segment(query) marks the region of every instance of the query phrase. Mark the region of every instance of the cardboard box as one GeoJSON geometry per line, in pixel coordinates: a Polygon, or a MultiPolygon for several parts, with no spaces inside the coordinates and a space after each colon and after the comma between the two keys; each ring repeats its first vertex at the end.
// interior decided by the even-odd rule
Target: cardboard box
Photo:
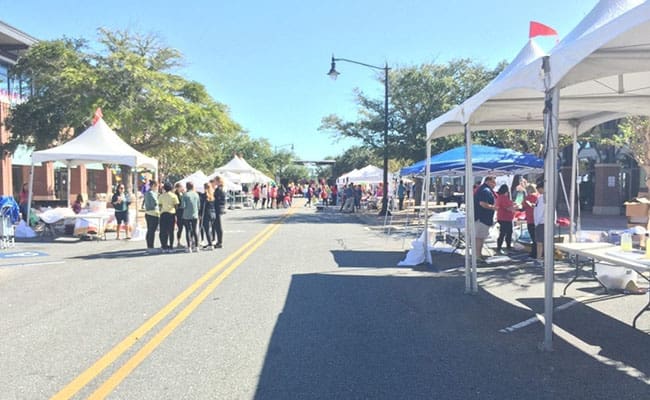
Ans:
{"type": "Polygon", "coordinates": [[[647,216],[639,217],[627,217],[628,221],[626,222],[630,225],[646,226],[648,222],[648,218],[647,216]]]}
{"type": "Polygon", "coordinates": [[[648,217],[649,204],[644,203],[632,202],[625,202],[626,210],[626,216],[631,217],[648,217]]]}

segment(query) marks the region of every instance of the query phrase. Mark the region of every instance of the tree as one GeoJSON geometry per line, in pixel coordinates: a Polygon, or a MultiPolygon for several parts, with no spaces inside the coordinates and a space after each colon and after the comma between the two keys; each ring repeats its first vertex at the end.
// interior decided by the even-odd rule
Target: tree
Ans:
{"type": "Polygon", "coordinates": [[[84,40],[60,39],[60,40],[40,42],[31,47],[27,54],[21,57],[18,62],[10,71],[11,77],[20,78],[31,88],[31,94],[26,102],[16,105],[4,122],[12,134],[11,139],[5,146],[5,150],[14,151],[19,144],[26,144],[39,149],[45,148],[58,144],[69,139],[75,131],[81,131],[92,115],[92,109],[97,97],[96,88],[97,76],[91,58],[81,51],[87,47],[84,40]]]}
{"type": "MultiPolygon", "coordinates": [[[[389,77],[390,104],[389,111],[389,153],[392,158],[418,160],[425,158],[426,123],[447,111],[477,92],[496,76],[503,67],[503,63],[493,70],[466,59],[452,61],[444,65],[428,64],[415,67],[398,68],[391,71],[389,77]]],[[[335,139],[341,137],[357,138],[376,154],[381,154],[383,147],[384,124],[383,119],[384,108],[383,99],[369,99],[361,90],[356,90],[356,101],[359,108],[357,121],[345,121],[337,115],[330,115],[323,118],[320,129],[331,133],[335,139]]],[[[448,149],[462,143],[463,138],[459,135],[436,140],[431,144],[434,154],[448,149]]]]}
{"type": "Polygon", "coordinates": [[[645,171],[646,177],[650,177],[650,120],[646,117],[635,116],[626,118],[620,123],[618,132],[612,138],[612,142],[618,146],[623,147],[628,149],[630,154],[640,167],[645,171]]]}
{"type": "Polygon", "coordinates": [[[380,156],[371,149],[366,147],[358,146],[354,146],[345,151],[342,155],[335,157],[335,162],[332,166],[331,174],[334,178],[340,176],[354,169],[359,169],[371,164],[380,165],[382,160],[380,156]]]}
{"type": "Polygon", "coordinates": [[[227,107],[211,98],[203,85],[187,80],[173,72],[182,65],[183,59],[179,52],[164,45],[157,36],[133,34],[127,31],[111,31],[99,29],[99,51],[95,53],[89,51],[85,41],[66,39],[38,43],[22,56],[12,71],[12,75],[23,77],[32,88],[32,94],[26,102],[15,107],[6,122],[12,133],[10,145],[13,149],[20,143],[30,144],[39,149],[55,145],[71,137],[73,127],[75,133],[80,133],[88,126],[95,107],[102,106],[105,121],[128,143],[138,150],[159,158],[162,172],[182,175],[201,169],[212,170],[219,146],[243,135],[242,128],[229,117],[227,107]]]}

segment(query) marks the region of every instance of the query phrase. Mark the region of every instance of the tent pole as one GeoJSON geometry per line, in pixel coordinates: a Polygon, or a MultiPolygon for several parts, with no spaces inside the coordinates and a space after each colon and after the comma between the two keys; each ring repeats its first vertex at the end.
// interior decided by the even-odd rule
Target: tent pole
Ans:
{"type": "Polygon", "coordinates": [[[475,230],[474,220],[475,216],[474,204],[473,183],[472,146],[472,137],[469,124],[465,124],[464,129],[466,146],[465,153],[465,199],[466,211],[465,234],[466,249],[465,260],[465,293],[477,293],[478,291],[476,266],[477,258],[482,249],[476,249],[475,230]]]}
{"type": "Polygon", "coordinates": [[[431,252],[429,246],[429,213],[428,204],[429,206],[428,196],[430,185],[430,169],[431,147],[431,138],[426,143],[426,150],[425,173],[425,183],[426,193],[424,213],[424,242],[425,260],[427,264],[432,265],[432,259],[431,252]]]}
{"type": "Polygon", "coordinates": [[[30,220],[31,208],[33,197],[33,189],[34,169],[34,165],[33,160],[31,164],[30,171],[28,189],[28,199],[26,215],[26,220],[27,226],[30,226],[30,220]]]}
{"type": "Polygon", "coordinates": [[[132,170],[132,188],[134,200],[133,199],[132,204],[135,204],[135,221],[131,235],[133,238],[135,235],[135,233],[138,228],[138,208],[139,210],[137,194],[139,193],[139,190],[137,190],[137,166],[134,166],[132,170]]]}
{"type": "Polygon", "coordinates": [[[67,197],[66,201],[67,203],[67,207],[71,207],[72,205],[70,201],[71,191],[71,169],[69,165],[67,167],[67,179],[66,177],[67,183],[67,197]]]}
{"type": "Polygon", "coordinates": [[[554,238],[555,216],[557,198],[556,194],[557,184],[558,126],[559,98],[559,88],[555,87],[547,91],[546,98],[551,107],[546,109],[547,115],[546,138],[545,177],[546,181],[544,197],[545,201],[544,238],[544,279],[545,283],[544,292],[544,318],[545,322],[543,350],[548,351],[553,351],[553,308],[554,300],[553,296],[554,274],[554,238]]]}
{"type": "Polygon", "coordinates": [[[576,186],[577,178],[578,156],[578,135],[579,125],[576,125],[574,130],[572,133],[572,155],[571,176],[570,197],[571,201],[570,210],[570,242],[575,242],[575,230],[576,202],[576,186]]]}

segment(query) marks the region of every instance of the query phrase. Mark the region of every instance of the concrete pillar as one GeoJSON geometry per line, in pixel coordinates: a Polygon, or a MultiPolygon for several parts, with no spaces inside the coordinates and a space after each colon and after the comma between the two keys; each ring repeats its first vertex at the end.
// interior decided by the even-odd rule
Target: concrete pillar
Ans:
{"type": "Polygon", "coordinates": [[[34,172],[34,183],[33,187],[34,197],[35,200],[55,200],[56,198],[54,190],[54,164],[51,162],[46,162],[39,167],[35,167],[34,172]]]}
{"type": "MultiPolygon", "coordinates": [[[[13,190],[12,167],[11,157],[8,152],[0,151],[0,195],[13,195],[13,190]]],[[[3,122],[0,126],[0,145],[7,143],[10,136],[3,122]]],[[[9,110],[9,104],[5,103],[0,103],[0,121],[4,122],[4,119],[7,117],[9,110]]]]}
{"type": "Polygon", "coordinates": [[[75,168],[71,168],[70,173],[71,173],[70,182],[70,191],[71,199],[69,199],[69,203],[73,203],[76,198],[77,194],[81,193],[85,200],[88,198],[87,170],[85,165],[80,165],[75,168]]]}
{"type": "Polygon", "coordinates": [[[621,215],[620,185],[619,175],[621,168],[618,164],[596,164],[595,169],[594,198],[593,215],[621,215]]]}
{"type": "Polygon", "coordinates": [[[96,196],[103,196],[109,199],[109,201],[113,191],[112,184],[112,180],[113,176],[112,171],[109,164],[104,164],[104,167],[102,171],[92,171],[95,175],[96,196]]]}

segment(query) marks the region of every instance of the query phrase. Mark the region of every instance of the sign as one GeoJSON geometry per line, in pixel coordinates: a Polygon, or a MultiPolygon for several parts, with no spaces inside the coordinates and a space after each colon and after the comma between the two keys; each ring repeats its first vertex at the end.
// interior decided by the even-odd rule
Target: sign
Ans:
{"type": "Polygon", "coordinates": [[[19,258],[36,257],[47,256],[48,254],[43,252],[37,251],[23,251],[19,252],[15,252],[1,253],[0,251],[0,259],[14,259],[19,258]]]}

